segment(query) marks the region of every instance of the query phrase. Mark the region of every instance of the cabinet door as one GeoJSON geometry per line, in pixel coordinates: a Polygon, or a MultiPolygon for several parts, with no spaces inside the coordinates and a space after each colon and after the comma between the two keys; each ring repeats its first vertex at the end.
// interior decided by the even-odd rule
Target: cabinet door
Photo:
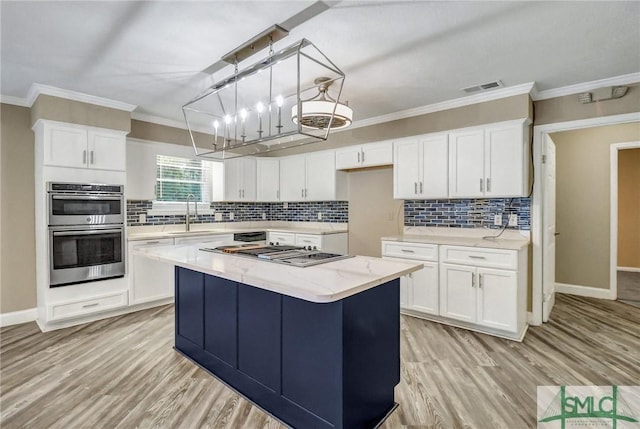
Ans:
{"type": "Polygon", "coordinates": [[[408,140],[398,141],[394,143],[394,166],[393,170],[394,178],[394,199],[418,199],[419,171],[420,160],[418,154],[418,149],[419,145],[418,140],[408,140]]]}
{"type": "Polygon", "coordinates": [[[429,199],[436,198],[447,198],[448,194],[448,184],[449,180],[448,167],[449,162],[448,157],[448,135],[440,135],[425,138],[420,140],[422,152],[421,157],[422,165],[419,190],[421,198],[429,199]]]}
{"type": "Polygon", "coordinates": [[[336,182],[335,159],[335,152],[332,151],[328,152],[314,153],[306,156],[306,177],[305,200],[312,201],[317,201],[334,200],[336,196],[336,182]]]}
{"type": "Polygon", "coordinates": [[[224,197],[225,201],[241,201],[241,180],[242,168],[241,159],[232,159],[224,161],[224,197]]]}
{"type": "Polygon", "coordinates": [[[439,297],[438,264],[431,262],[423,262],[425,268],[410,274],[412,286],[410,308],[414,310],[429,314],[439,315],[439,297]]]}
{"type": "Polygon", "coordinates": [[[513,271],[497,270],[478,268],[478,297],[477,314],[478,318],[477,323],[484,326],[513,332],[517,332],[517,310],[518,306],[517,297],[517,274],[513,271]]]}
{"type": "Polygon", "coordinates": [[[476,323],[476,315],[477,307],[476,303],[477,289],[475,283],[476,269],[472,267],[460,266],[440,263],[440,315],[446,317],[472,323],[476,323]]]}
{"type": "Polygon", "coordinates": [[[496,128],[490,128],[486,129],[485,158],[486,190],[485,195],[495,197],[526,196],[524,170],[525,163],[524,152],[523,127],[519,125],[496,128]]]}
{"type": "Polygon", "coordinates": [[[120,133],[113,133],[90,130],[88,133],[88,166],[91,168],[107,170],[122,171],[126,171],[126,143],[125,136],[120,133]]]}
{"type": "Polygon", "coordinates": [[[383,165],[389,165],[393,163],[393,150],[392,141],[387,142],[373,143],[362,146],[362,151],[360,159],[362,167],[367,167],[383,165]]]}
{"type": "Polygon", "coordinates": [[[241,199],[244,201],[256,201],[256,158],[242,158],[241,181],[240,179],[241,189],[241,199]]]}
{"type": "Polygon", "coordinates": [[[131,255],[132,261],[132,267],[130,275],[132,275],[131,304],[137,304],[173,297],[174,293],[174,265],[170,263],[160,261],[148,258],[142,255],[135,254],[131,255]]]}
{"type": "Polygon", "coordinates": [[[280,159],[280,189],[281,201],[301,201],[304,199],[305,171],[305,160],[304,156],[293,156],[280,159]]]}
{"type": "Polygon", "coordinates": [[[470,197],[478,197],[484,195],[485,186],[484,177],[484,129],[449,134],[449,164],[450,186],[449,192],[451,198],[470,197]]]}
{"type": "Polygon", "coordinates": [[[87,150],[87,130],[69,127],[54,126],[50,126],[46,132],[44,147],[44,164],[55,166],[83,168],[87,166],[88,155],[87,150]]]}
{"type": "Polygon", "coordinates": [[[201,348],[204,348],[204,274],[184,268],[176,267],[176,273],[177,277],[176,288],[176,334],[185,338],[201,348]]]}
{"type": "Polygon", "coordinates": [[[357,146],[349,147],[344,149],[336,150],[335,155],[335,170],[356,168],[360,167],[361,163],[360,159],[362,155],[361,152],[361,146],[357,146]]]}
{"type": "Polygon", "coordinates": [[[279,201],[280,169],[280,164],[278,159],[259,158],[256,160],[257,166],[257,201],[271,202],[275,201],[279,201]]]}

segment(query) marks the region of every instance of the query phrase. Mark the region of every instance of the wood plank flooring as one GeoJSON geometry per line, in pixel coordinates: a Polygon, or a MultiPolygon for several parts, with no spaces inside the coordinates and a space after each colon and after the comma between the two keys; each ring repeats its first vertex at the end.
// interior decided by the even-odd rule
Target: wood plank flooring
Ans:
{"type": "MultiPolygon", "coordinates": [[[[173,306],[169,305],[49,333],[41,333],[34,323],[0,329],[0,428],[51,428],[282,428],[281,424],[252,405],[173,350],[173,306]]],[[[402,379],[396,391],[396,400],[400,405],[382,428],[535,428],[536,385],[612,384],[640,385],[640,309],[619,302],[558,295],[550,323],[530,329],[522,344],[409,317],[402,316],[402,379]]]]}

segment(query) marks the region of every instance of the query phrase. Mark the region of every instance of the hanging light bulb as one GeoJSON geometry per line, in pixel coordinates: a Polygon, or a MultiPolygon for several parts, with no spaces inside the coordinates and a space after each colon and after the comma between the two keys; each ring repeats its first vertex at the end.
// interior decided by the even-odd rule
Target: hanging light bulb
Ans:
{"type": "Polygon", "coordinates": [[[283,127],[281,117],[281,112],[283,104],[284,101],[282,96],[278,95],[276,98],[277,112],[277,123],[276,128],[278,129],[278,133],[281,133],[282,127],[283,127]]]}
{"type": "Polygon", "coordinates": [[[246,109],[245,110],[244,108],[240,110],[240,114],[242,125],[242,127],[241,132],[242,130],[241,137],[243,142],[244,142],[246,137],[245,128],[245,124],[248,113],[246,109]]]}
{"type": "Polygon", "coordinates": [[[214,133],[214,141],[213,145],[214,147],[217,146],[218,130],[219,124],[220,123],[216,120],[213,121],[214,133]]]}
{"type": "Polygon", "coordinates": [[[256,110],[258,114],[258,119],[259,125],[258,134],[259,138],[262,138],[262,132],[263,134],[262,125],[262,113],[264,110],[264,106],[262,102],[258,102],[256,105],[256,110]]]}

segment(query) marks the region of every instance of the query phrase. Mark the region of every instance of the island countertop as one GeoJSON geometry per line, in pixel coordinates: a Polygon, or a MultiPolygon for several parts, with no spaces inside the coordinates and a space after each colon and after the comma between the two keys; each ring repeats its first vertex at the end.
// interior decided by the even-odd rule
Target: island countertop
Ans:
{"type": "Polygon", "coordinates": [[[241,256],[222,254],[199,250],[199,245],[159,245],[133,251],[149,258],[168,262],[178,266],[297,298],[316,303],[333,302],[359,293],[418,270],[424,266],[420,263],[392,261],[372,257],[358,256],[304,268],[288,266],[241,256]]]}

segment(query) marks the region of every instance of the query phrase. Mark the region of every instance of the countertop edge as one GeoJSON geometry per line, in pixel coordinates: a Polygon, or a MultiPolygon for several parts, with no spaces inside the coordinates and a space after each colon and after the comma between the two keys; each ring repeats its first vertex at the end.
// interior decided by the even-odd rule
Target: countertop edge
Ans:
{"type": "Polygon", "coordinates": [[[486,240],[480,237],[441,236],[417,235],[405,235],[401,236],[395,236],[381,237],[381,241],[390,241],[404,243],[445,245],[484,248],[488,248],[510,250],[520,250],[529,246],[530,241],[526,239],[521,240],[507,239],[486,240]]]}
{"type": "Polygon", "coordinates": [[[254,231],[277,232],[281,232],[298,234],[321,235],[328,235],[348,233],[348,230],[325,230],[327,231],[306,230],[299,228],[285,228],[280,227],[276,228],[257,228],[249,229],[245,228],[239,229],[211,230],[207,230],[187,232],[159,232],[139,233],[127,234],[127,241],[140,241],[170,238],[181,238],[231,234],[242,232],[254,231]]]}

